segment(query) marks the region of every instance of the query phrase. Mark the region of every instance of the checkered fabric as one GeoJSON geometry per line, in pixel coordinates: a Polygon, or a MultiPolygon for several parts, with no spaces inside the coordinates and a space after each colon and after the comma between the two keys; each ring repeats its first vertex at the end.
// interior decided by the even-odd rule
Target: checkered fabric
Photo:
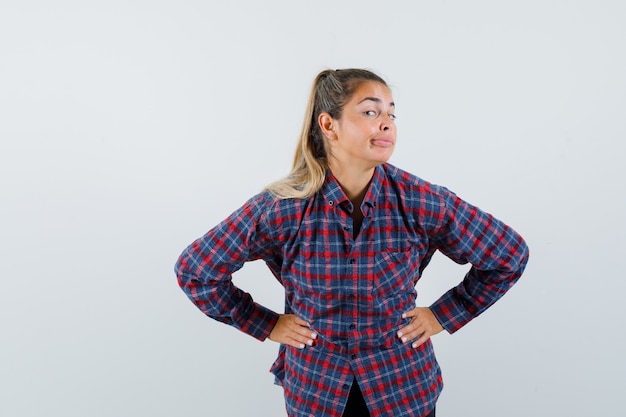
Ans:
{"type": "Polygon", "coordinates": [[[429,307],[447,332],[453,333],[497,301],[520,278],[528,259],[528,249],[523,239],[512,228],[463,200],[445,188],[430,183],[388,164],[377,166],[361,207],[364,217],[360,232],[353,238],[352,204],[330,171],[322,188],[312,197],[305,199],[279,199],[266,190],[253,197],[226,219],[193,243],[182,253],[176,265],[179,284],[193,302],[208,316],[235,327],[260,340],[266,339],[278,319],[278,314],[254,302],[251,296],[232,284],[232,274],[249,261],[263,259],[285,290],[285,312],[294,314],[306,321],[319,336],[314,346],[300,349],[280,345],[278,358],[272,367],[277,383],[284,388],[287,412],[290,417],[311,416],[341,417],[352,382],[356,378],[372,416],[423,416],[433,409],[442,387],[442,378],[430,341],[417,348],[399,342],[395,334],[408,320],[401,315],[415,307],[417,296],[415,286],[436,249],[459,264],[470,263],[471,267],[460,284],[446,293],[429,307]]]}

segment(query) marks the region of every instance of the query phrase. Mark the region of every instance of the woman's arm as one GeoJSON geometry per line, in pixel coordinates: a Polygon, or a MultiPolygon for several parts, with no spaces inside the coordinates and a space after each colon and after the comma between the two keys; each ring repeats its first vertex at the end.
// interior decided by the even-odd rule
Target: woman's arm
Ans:
{"type": "Polygon", "coordinates": [[[510,227],[491,215],[464,201],[443,187],[432,186],[441,198],[440,206],[443,211],[437,226],[428,232],[433,246],[454,261],[460,264],[470,263],[472,266],[460,284],[447,292],[428,308],[419,307],[406,313],[404,317],[411,317],[411,322],[399,331],[398,336],[406,342],[416,338],[412,346],[417,347],[431,336],[443,330],[453,333],[483,312],[500,298],[517,282],[525,268],[529,257],[528,247],[522,237],[510,227]]]}
{"type": "Polygon", "coordinates": [[[440,186],[445,209],[445,217],[441,227],[434,231],[432,240],[438,250],[459,264],[470,263],[472,266],[460,284],[447,292],[429,307],[441,324],[448,332],[453,333],[483,312],[505,294],[517,281],[525,269],[529,256],[529,250],[523,238],[508,225],[464,201],[448,190],[440,186]]]}
{"type": "Polygon", "coordinates": [[[208,316],[234,327],[260,340],[267,338],[279,319],[278,314],[254,301],[251,295],[236,287],[232,281],[232,274],[243,266],[245,262],[266,257],[274,245],[269,236],[263,232],[262,224],[268,197],[261,194],[252,198],[230,216],[186,248],[180,256],[175,267],[179,285],[195,305],[208,316]]]}

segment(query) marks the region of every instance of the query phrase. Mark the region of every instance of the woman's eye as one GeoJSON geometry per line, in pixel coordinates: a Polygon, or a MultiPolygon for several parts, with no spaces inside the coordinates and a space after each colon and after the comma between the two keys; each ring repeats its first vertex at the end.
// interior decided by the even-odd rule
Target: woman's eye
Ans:
{"type": "Polygon", "coordinates": [[[390,119],[391,120],[396,120],[397,118],[395,114],[388,114],[388,116],[390,119]]]}
{"type": "Polygon", "coordinates": [[[365,114],[368,116],[376,116],[376,112],[373,110],[368,110],[370,111],[365,111],[365,114]]]}

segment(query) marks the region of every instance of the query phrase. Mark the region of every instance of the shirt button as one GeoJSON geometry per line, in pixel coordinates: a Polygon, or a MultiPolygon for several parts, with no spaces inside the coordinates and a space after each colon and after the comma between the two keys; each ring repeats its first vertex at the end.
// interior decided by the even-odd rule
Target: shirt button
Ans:
{"type": "Polygon", "coordinates": [[[353,330],[356,329],[356,325],[354,324],[350,324],[349,329],[353,330]]]}
{"type": "Polygon", "coordinates": [[[345,384],[344,383],[343,388],[346,390],[350,389],[350,385],[349,384],[345,384]]]}
{"type": "Polygon", "coordinates": [[[357,357],[357,355],[355,354],[353,354],[351,355],[352,359],[356,359],[357,357]]]}
{"type": "Polygon", "coordinates": [[[352,264],[356,263],[355,262],[355,259],[350,259],[349,263],[352,264]]]}

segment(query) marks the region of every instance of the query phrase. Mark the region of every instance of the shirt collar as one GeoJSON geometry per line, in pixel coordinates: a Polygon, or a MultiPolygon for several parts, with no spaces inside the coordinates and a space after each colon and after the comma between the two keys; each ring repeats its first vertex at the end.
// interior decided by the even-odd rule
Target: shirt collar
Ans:
{"type": "MultiPolygon", "coordinates": [[[[326,179],[321,191],[327,204],[331,206],[338,206],[344,203],[346,203],[351,206],[351,203],[338,182],[329,169],[326,170],[326,179]]],[[[362,204],[375,207],[381,190],[385,174],[383,165],[379,165],[375,167],[372,179],[366,193],[362,204]]]]}
{"type": "Polygon", "coordinates": [[[376,166],[372,179],[363,201],[363,204],[369,204],[372,208],[376,206],[379,196],[381,188],[382,188],[385,176],[385,171],[384,164],[376,166]]]}
{"type": "Polygon", "coordinates": [[[338,206],[345,202],[349,202],[348,198],[342,189],[340,185],[329,169],[326,169],[326,178],[321,190],[327,205],[332,206],[338,206]]]}

